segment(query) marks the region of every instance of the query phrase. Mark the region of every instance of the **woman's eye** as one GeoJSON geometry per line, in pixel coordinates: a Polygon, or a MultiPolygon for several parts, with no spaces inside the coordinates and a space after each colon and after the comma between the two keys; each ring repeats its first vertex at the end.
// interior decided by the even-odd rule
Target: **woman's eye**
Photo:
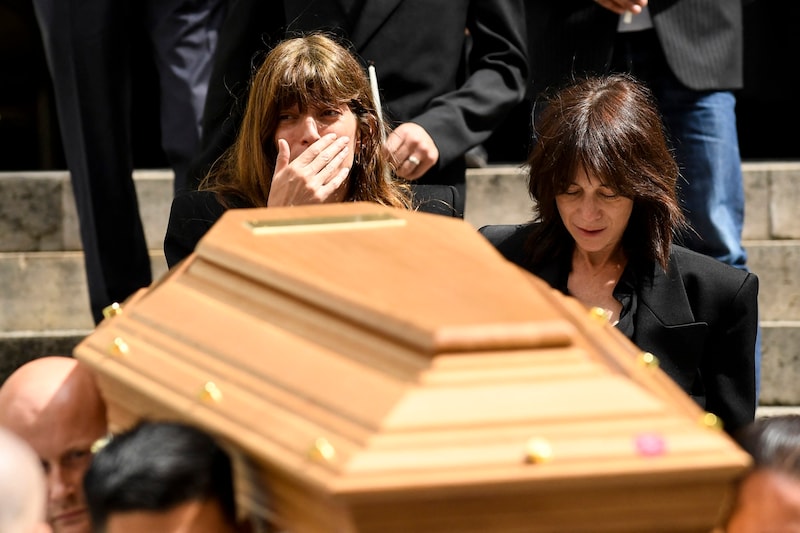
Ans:
{"type": "Polygon", "coordinates": [[[322,118],[329,122],[335,120],[339,117],[341,113],[335,110],[330,110],[332,111],[327,111],[322,114],[322,118]]]}

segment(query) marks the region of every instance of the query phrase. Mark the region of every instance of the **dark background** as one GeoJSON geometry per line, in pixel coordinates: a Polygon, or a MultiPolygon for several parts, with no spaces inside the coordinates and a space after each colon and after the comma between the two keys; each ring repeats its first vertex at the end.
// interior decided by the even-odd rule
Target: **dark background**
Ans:
{"type": "MultiPolygon", "coordinates": [[[[800,119],[800,106],[796,95],[800,80],[800,31],[797,26],[800,15],[800,3],[795,0],[760,0],[745,7],[745,88],[737,92],[738,102],[737,111],[742,158],[748,160],[800,160],[800,135],[796,134],[800,119]]],[[[0,171],[65,169],[52,93],[39,33],[30,0],[0,0],[0,171]]],[[[149,61],[149,44],[143,39],[134,48],[135,83],[133,109],[134,131],[134,160],[136,168],[158,168],[167,166],[160,148],[156,73],[149,61]]],[[[498,133],[487,145],[490,163],[508,162],[502,148],[508,140],[498,133]]]]}

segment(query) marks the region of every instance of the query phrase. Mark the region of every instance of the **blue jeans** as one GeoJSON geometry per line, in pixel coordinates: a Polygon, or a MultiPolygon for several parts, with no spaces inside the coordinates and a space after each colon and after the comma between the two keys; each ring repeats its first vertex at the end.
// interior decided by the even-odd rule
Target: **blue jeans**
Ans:
{"type": "Polygon", "coordinates": [[[678,192],[687,217],[695,231],[684,238],[684,244],[692,249],[738,268],[746,268],[746,253],[741,243],[744,215],[744,195],[735,110],[735,97],[731,91],[699,91],[688,88],[675,77],[665,59],[654,30],[619,36],[612,68],[628,72],[643,80],[654,93],[682,174],[678,192]]]}
{"type": "Polygon", "coordinates": [[[735,97],[730,91],[692,91],[679,86],[674,78],[659,84],[656,94],[667,129],[674,140],[675,155],[684,177],[679,186],[679,194],[688,218],[696,233],[690,232],[683,241],[687,247],[739,268],[746,268],[747,257],[741,241],[744,218],[744,191],[735,115],[735,97]]]}
{"type": "MultiPolygon", "coordinates": [[[[735,95],[729,91],[701,91],[688,88],[675,77],[668,65],[654,31],[650,30],[620,35],[615,47],[611,70],[629,72],[643,80],[653,92],[663,117],[667,132],[682,174],[677,191],[686,215],[694,231],[684,237],[683,244],[689,248],[741,269],[747,270],[747,256],[741,242],[744,217],[744,193],[735,110],[735,95]]],[[[760,389],[761,329],[759,325],[756,339],[755,358],[756,397],[760,389]]]]}

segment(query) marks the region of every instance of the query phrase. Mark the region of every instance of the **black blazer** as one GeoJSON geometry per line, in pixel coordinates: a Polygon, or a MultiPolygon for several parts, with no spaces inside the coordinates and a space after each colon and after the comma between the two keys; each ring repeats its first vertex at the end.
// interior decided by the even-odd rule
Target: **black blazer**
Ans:
{"type": "MultiPolygon", "coordinates": [[[[743,83],[743,5],[750,2],[741,0],[650,0],[648,4],[654,28],[669,65],[676,77],[687,87],[697,90],[740,89],[743,83]]],[[[583,0],[559,0],[554,2],[532,1],[528,3],[530,26],[530,47],[532,74],[536,94],[546,87],[561,85],[575,75],[604,73],[609,69],[619,16],[596,3],[583,0]]]]}
{"type": "MultiPolygon", "coordinates": [[[[186,191],[175,196],[172,202],[164,243],[164,251],[168,267],[171,268],[193,252],[198,242],[227,209],[218,200],[216,194],[208,191],[186,191]]],[[[456,186],[434,186],[412,183],[413,208],[422,212],[453,217],[462,217],[463,213],[457,212],[453,207],[464,203],[456,186]]],[[[232,197],[229,202],[232,208],[243,208],[252,207],[232,197]]]]}
{"type": "Polygon", "coordinates": [[[365,62],[375,66],[385,113],[395,123],[411,121],[422,126],[433,139],[440,153],[439,162],[418,183],[452,184],[464,182],[464,153],[487,138],[509,112],[524,98],[528,73],[526,31],[523,0],[231,0],[220,36],[204,112],[202,151],[193,173],[200,178],[210,164],[231,144],[241,119],[249,79],[255,66],[259,65],[268,49],[285,37],[317,29],[332,30],[352,43],[354,52],[365,62]],[[470,29],[472,52],[469,63],[465,55],[469,45],[465,29],[470,29]]]}
{"type": "MultiPolygon", "coordinates": [[[[657,355],[664,371],[704,409],[719,416],[731,434],[754,419],[756,405],[754,352],[758,320],[758,281],[757,276],[679,246],[673,246],[667,272],[656,265],[642,266],[634,277],[639,282],[636,291],[637,303],[632,340],[639,348],[657,355]]],[[[534,224],[485,226],[479,230],[508,260],[538,276],[557,289],[565,268],[557,259],[536,267],[531,266],[525,247],[534,224]]]]}

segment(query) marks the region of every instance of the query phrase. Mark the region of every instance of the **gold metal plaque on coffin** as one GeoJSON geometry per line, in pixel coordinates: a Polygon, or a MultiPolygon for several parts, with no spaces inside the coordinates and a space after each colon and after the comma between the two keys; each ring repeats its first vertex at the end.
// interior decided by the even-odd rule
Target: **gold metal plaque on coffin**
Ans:
{"type": "Polygon", "coordinates": [[[249,512],[288,532],[592,532],[709,531],[717,524],[737,477],[749,463],[748,457],[674,383],[601,317],[504,260],[484,238],[462,220],[359,203],[228,211],[201,241],[193,254],[150,288],[139,291],[76,348],[75,356],[93,367],[110,406],[112,424],[121,429],[140,418],[177,419],[196,424],[218,436],[235,453],[240,501],[249,512]]]}

